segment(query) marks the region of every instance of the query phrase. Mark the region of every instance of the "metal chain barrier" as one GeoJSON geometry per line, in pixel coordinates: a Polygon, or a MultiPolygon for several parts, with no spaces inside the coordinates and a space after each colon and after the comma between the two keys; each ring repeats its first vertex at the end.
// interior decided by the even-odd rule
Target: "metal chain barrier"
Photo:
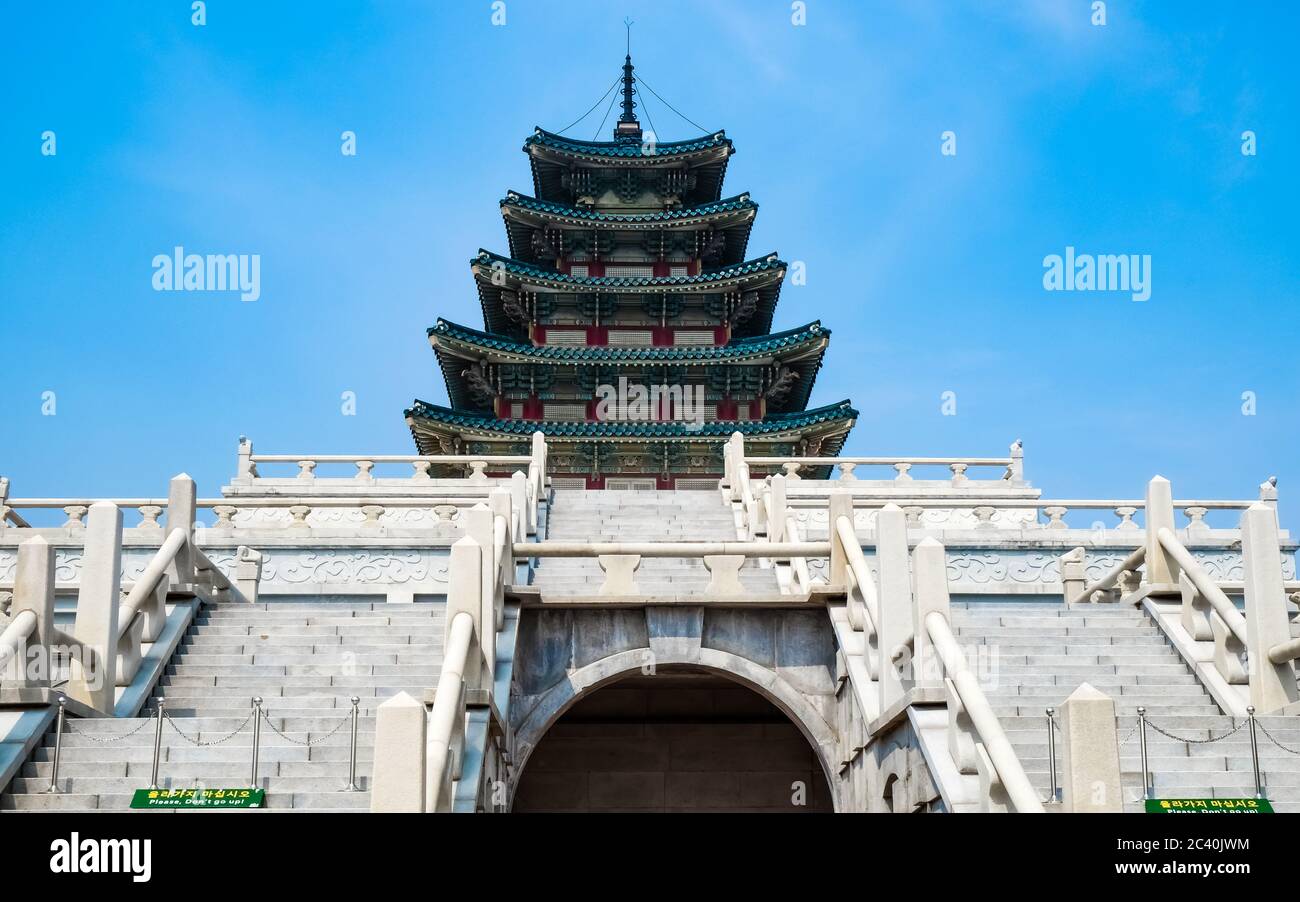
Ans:
{"type": "Polygon", "coordinates": [[[1268,730],[1263,725],[1257,721],[1256,727],[1276,746],[1280,749],[1290,754],[1300,756],[1300,750],[1292,748],[1284,744],[1270,734],[1268,730]]]}
{"type": "Polygon", "coordinates": [[[108,744],[121,741],[134,736],[150,723],[153,718],[145,717],[137,726],[128,732],[111,736],[99,737],[82,731],[75,726],[76,720],[68,720],[65,725],[70,734],[81,736],[99,744],[108,744]]]}
{"type": "Polygon", "coordinates": [[[1146,720],[1147,725],[1157,732],[1166,737],[1177,741],[1195,744],[1209,744],[1224,740],[1234,735],[1246,725],[1246,720],[1241,721],[1230,731],[1219,736],[1212,736],[1206,739],[1195,739],[1176,735],[1162,728],[1149,719],[1146,720]]]}
{"type": "Polygon", "coordinates": [[[239,734],[249,723],[253,717],[252,711],[236,729],[216,740],[204,741],[189,735],[179,727],[169,714],[164,712],[164,716],[169,725],[185,740],[198,747],[208,747],[223,744],[239,734]]]}
{"type": "Polygon", "coordinates": [[[313,740],[298,740],[281,731],[271,720],[267,711],[263,710],[262,716],[270,728],[283,739],[293,744],[305,747],[311,747],[319,744],[331,738],[338,733],[341,728],[353,720],[350,712],[342,718],[338,724],[326,734],[313,740]]]}
{"type": "Polygon", "coordinates": [[[353,695],[350,699],[352,709],[327,733],[315,739],[299,740],[287,735],[271,721],[260,697],[253,697],[251,711],[237,727],[219,738],[206,741],[191,735],[177,725],[165,708],[165,699],[158,698],[152,717],[141,718],[140,723],[126,733],[105,737],[97,737],[77,729],[68,722],[66,715],[67,697],[61,696],[58,702],[54,750],[49,787],[43,793],[60,793],[64,791],[59,785],[59,770],[64,729],[98,743],[110,743],[122,741],[137,734],[152,721],[155,726],[150,789],[158,789],[164,720],[185,740],[196,747],[213,747],[227,742],[239,734],[251,723],[253,727],[250,787],[259,788],[259,756],[261,725],[263,721],[280,737],[293,744],[309,748],[324,742],[335,735],[347,724],[351,723],[348,784],[340,791],[351,792],[362,791],[356,776],[358,747],[359,697],[353,695]]]}

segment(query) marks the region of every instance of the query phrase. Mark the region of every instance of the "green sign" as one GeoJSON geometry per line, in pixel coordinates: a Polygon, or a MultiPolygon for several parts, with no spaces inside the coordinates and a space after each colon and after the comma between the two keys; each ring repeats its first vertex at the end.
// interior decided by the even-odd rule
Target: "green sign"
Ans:
{"type": "Polygon", "coordinates": [[[1264,798],[1232,798],[1230,799],[1146,799],[1145,804],[1145,813],[1172,814],[1247,814],[1274,813],[1269,801],[1264,798]]]}
{"type": "Polygon", "coordinates": [[[224,789],[176,788],[172,789],[137,789],[129,806],[133,809],[205,809],[262,808],[266,790],[246,788],[224,789]]]}

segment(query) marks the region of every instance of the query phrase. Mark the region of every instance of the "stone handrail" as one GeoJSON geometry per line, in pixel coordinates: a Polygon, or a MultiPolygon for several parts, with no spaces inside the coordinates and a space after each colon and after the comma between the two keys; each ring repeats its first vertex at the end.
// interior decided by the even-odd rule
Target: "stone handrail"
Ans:
{"type": "MultiPolygon", "coordinates": [[[[846,575],[852,584],[849,589],[856,588],[865,618],[861,622],[862,628],[869,633],[874,633],[879,620],[879,606],[875,582],[854,531],[852,522],[849,517],[841,515],[835,519],[835,532],[837,541],[846,554],[846,575]]],[[[854,624],[855,616],[854,599],[851,590],[848,594],[850,622],[854,624]]]]}
{"type": "Polygon", "coordinates": [[[18,612],[0,634],[0,675],[10,660],[19,653],[36,629],[38,621],[36,613],[31,610],[23,610],[18,612]]]}
{"type": "Polygon", "coordinates": [[[1243,615],[1213,579],[1170,529],[1162,528],[1156,532],[1161,545],[1174,559],[1186,574],[1198,591],[1209,603],[1220,620],[1243,645],[1248,641],[1247,623],[1243,615]]]}
{"type": "MultiPolygon", "coordinates": [[[[13,608],[25,630],[35,622],[22,639],[32,638],[46,649],[46,658],[53,660],[56,648],[73,651],[67,693],[73,699],[107,714],[114,712],[116,687],[130,685],[142,664],[142,644],[158,642],[167,624],[167,594],[174,589],[210,599],[239,596],[233,585],[193,543],[196,496],[193,480],[183,474],[172,479],[166,501],[167,523],[163,541],[123,599],[121,573],[123,531],[121,507],[112,501],[98,501],[85,506],[86,524],[75,621],[72,635],[56,628],[53,621],[54,577],[54,548],[38,533],[20,544],[13,608]]],[[[46,685],[49,677],[22,677],[21,686],[46,685]]]]}
{"type": "Polygon", "coordinates": [[[1067,597],[1067,602],[1073,603],[1096,600],[1097,593],[1107,592],[1117,584],[1125,573],[1131,573],[1141,566],[1145,560],[1147,550],[1145,545],[1137,548],[1122,561],[1100,578],[1087,585],[1073,597],[1067,597]]]}
{"type": "MultiPolygon", "coordinates": [[[[1157,475],[1148,482],[1146,497],[1145,554],[1140,586],[1129,582],[1127,594],[1151,616],[1224,711],[1243,717],[1252,705],[1259,714],[1295,711],[1300,707],[1300,692],[1292,662],[1300,646],[1292,637],[1277,511],[1268,497],[1250,506],[1241,516],[1240,527],[1243,579],[1240,585],[1245,604],[1242,612],[1224,590],[1229,584],[1215,580],[1175,532],[1172,490],[1168,480],[1157,475]]],[[[1261,489],[1265,495],[1276,486],[1271,478],[1261,489]]],[[[1083,558],[1076,548],[1076,569],[1083,558]]]]}
{"type": "Polygon", "coordinates": [[[425,811],[446,812],[451,810],[454,783],[461,778],[464,743],[466,690],[479,680],[472,674],[468,680],[466,674],[482,668],[482,651],[477,637],[475,620],[470,613],[462,611],[454,615],[448,625],[445,651],[428,726],[425,811]]]}
{"type": "Polygon", "coordinates": [[[947,617],[942,611],[931,611],[924,617],[924,627],[932,643],[949,681],[959,697],[961,706],[969,719],[1014,809],[1021,813],[1042,813],[1044,809],[1037,791],[1029,779],[976,677],[968,668],[964,654],[953,634],[947,617]]]}
{"type": "Polygon", "coordinates": [[[492,705],[496,659],[496,636],[503,626],[505,589],[513,580],[515,539],[527,526],[526,512],[518,505],[522,492],[498,488],[489,495],[488,501],[467,511],[466,535],[451,546],[444,655],[430,713],[426,719],[424,705],[402,692],[378,706],[371,811],[453,811],[458,784],[466,778],[478,779],[477,797],[484,793],[482,769],[476,774],[465,773],[468,708],[492,705]]]}

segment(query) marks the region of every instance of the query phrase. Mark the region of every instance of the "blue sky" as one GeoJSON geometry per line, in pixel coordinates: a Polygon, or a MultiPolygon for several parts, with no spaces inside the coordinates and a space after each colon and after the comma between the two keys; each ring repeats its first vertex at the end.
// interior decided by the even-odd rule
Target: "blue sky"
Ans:
{"type": "MultiPolygon", "coordinates": [[[[750,253],[806,262],[808,284],[784,288],[776,330],[819,318],[835,333],[812,403],[852,398],[862,415],[846,451],[857,454],[996,455],[1023,437],[1029,478],[1053,497],[1137,497],[1155,471],[1172,478],[1177,497],[1252,497],[1265,476],[1279,475],[1284,524],[1300,481],[1296,351],[1297,222],[1297,6],[1290,4],[1108,2],[1106,26],[1091,26],[1089,0],[863,3],[807,0],[807,25],[794,27],[786,0],[603,2],[507,0],[505,26],[493,26],[491,2],[275,3],[210,0],[204,27],[190,24],[190,2],[51,2],[6,5],[0,39],[0,339],[4,350],[0,466],[18,496],[163,495],[168,476],[186,469],[209,497],[232,475],[241,432],[262,452],[405,452],[412,447],[401,413],[413,398],[446,401],[424,330],[440,316],[475,326],[481,322],[467,260],[479,247],[506,250],[497,201],[508,188],[532,193],[522,141],[536,125],[558,130],[591,106],[618,73],[628,15],[638,71],[680,111],[708,128],[725,128],[737,146],[724,193],[751,192],[761,206],[750,253]],[[191,252],[261,254],[261,299],[242,304],[236,295],[152,291],[151,259],[179,244],[191,252]],[[1069,246],[1082,253],[1151,255],[1152,298],[1137,304],[1124,293],[1044,291],[1042,259],[1069,246]],[[357,156],[339,153],[343,130],[357,133],[357,156]],[[1241,132],[1256,132],[1258,155],[1241,154],[1241,132]],[[44,131],[56,132],[57,155],[40,154],[44,131]],[[941,415],[943,392],[956,393],[957,416],[941,415]],[[945,130],[957,134],[957,155],[940,154],[945,130]],[[355,392],[356,415],[341,414],[342,393],[355,392]],[[1255,392],[1255,415],[1242,415],[1242,392],[1255,392]],[[42,415],[45,393],[54,392],[55,416],[42,415]]],[[[696,132],[649,96],[650,114],[666,141],[696,132]]],[[[594,117],[571,132],[593,138],[594,117]]]]}

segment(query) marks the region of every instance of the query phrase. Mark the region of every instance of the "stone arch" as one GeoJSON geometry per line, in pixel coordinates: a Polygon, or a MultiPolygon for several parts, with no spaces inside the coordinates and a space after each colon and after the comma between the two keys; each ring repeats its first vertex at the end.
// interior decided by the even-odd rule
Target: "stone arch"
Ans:
{"type": "Polygon", "coordinates": [[[691,666],[722,676],[754,692],[771,703],[789,719],[811,746],[834,799],[839,800],[834,788],[837,784],[832,759],[836,742],[834,729],[807,697],[776,672],[742,656],[706,647],[651,654],[650,648],[643,647],[614,653],[580,668],[542,694],[514,730],[514,769],[511,792],[519,785],[532,752],[553,724],[572,706],[596,691],[642,671],[651,660],[656,667],[691,666]]]}

